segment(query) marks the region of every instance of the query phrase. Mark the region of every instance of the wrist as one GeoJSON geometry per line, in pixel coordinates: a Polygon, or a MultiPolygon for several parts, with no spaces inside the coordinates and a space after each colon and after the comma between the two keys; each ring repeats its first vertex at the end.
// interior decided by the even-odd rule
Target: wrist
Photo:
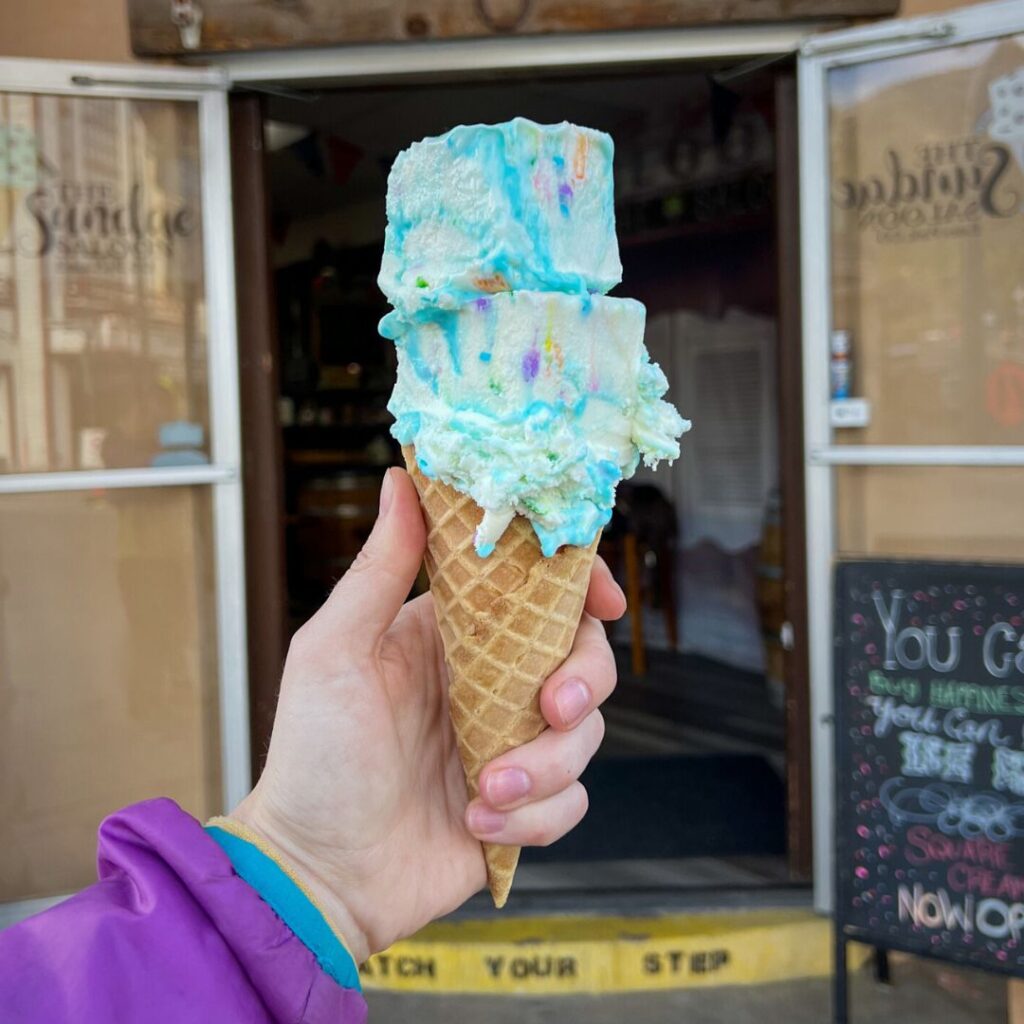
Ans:
{"type": "Polygon", "coordinates": [[[327,925],[350,954],[357,966],[365,962],[372,951],[367,934],[342,898],[323,880],[299,845],[265,816],[253,792],[224,819],[249,834],[245,837],[253,842],[281,868],[323,918],[327,925]]]}

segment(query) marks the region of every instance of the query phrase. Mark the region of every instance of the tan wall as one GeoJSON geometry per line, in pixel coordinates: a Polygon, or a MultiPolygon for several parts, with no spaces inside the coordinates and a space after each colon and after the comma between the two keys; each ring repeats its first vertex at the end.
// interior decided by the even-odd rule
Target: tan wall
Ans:
{"type": "Polygon", "coordinates": [[[0,56],[49,58],[88,61],[122,62],[133,60],[129,40],[127,0],[1,0],[0,5],[0,56]]]}
{"type": "Polygon", "coordinates": [[[969,6],[985,0],[902,0],[900,11],[900,17],[911,17],[947,11],[962,7],[969,6]]]}

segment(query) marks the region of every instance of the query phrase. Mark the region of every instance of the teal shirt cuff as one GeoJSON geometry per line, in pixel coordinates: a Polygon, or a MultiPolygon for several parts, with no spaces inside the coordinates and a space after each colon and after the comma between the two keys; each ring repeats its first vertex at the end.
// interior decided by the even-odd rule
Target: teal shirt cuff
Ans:
{"type": "Polygon", "coordinates": [[[209,825],[204,829],[229,858],[236,873],[251,886],[313,954],[321,968],[342,987],[361,991],[359,972],[353,957],[339,940],[321,912],[281,867],[254,844],[217,826],[209,825]]]}

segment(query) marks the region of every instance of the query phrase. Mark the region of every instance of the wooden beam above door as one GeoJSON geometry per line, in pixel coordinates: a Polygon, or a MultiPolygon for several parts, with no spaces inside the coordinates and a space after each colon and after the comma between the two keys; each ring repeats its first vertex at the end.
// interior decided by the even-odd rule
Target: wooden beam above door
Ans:
{"type": "Polygon", "coordinates": [[[147,57],[371,43],[493,37],[497,35],[570,33],[804,20],[877,18],[896,13],[900,0],[734,0],[726,5],[715,0],[486,0],[365,0],[359,3],[340,3],[335,0],[174,0],[128,0],[132,48],[137,55],[147,57]],[[172,7],[180,23],[193,23],[200,16],[198,45],[187,49],[178,26],[172,21],[172,7]]]}

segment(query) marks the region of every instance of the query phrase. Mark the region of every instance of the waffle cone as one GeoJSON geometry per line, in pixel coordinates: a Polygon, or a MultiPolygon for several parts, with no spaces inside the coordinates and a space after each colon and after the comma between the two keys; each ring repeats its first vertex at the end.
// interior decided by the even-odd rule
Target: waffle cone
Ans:
{"type": "MultiPolygon", "coordinates": [[[[425,562],[449,674],[449,710],[471,799],[477,796],[480,770],[492,759],[535,738],[546,726],[539,705],[539,688],[569,654],[580,620],[598,540],[587,548],[565,546],[550,558],[544,557],[530,522],[517,515],[488,558],[479,558],[473,546],[474,533],[484,514],[471,498],[419,472],[412,447],[402,449],[420,498],[428,532],[425,562]]],[[[519,858],[520,847],[484,844],[489,888],[497,908],[505,905],[519,858]]]]}

